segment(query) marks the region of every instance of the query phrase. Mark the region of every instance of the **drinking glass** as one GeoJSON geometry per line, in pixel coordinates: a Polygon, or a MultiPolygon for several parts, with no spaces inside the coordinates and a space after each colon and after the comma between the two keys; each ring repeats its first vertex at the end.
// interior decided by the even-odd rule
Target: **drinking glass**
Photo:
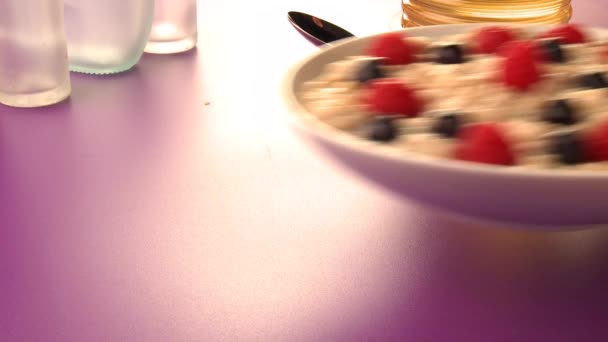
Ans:
{"type": "Polygon", "coordinates": [[[63,0],[0,0],[0,103],[16,107],[36,107],[49,105],[62,101],[70,95],[71,89],[69,74],[67,49],[63,17],[63,0]]]}
{"type": "Polygon", "coordinates": [[[71,71],[93,74],[111,74],[127,71],[137,64],[143,53],[149,35],[154,13],[154,0],[65,0],[66,29],[68,40],[70,67],[71,71]]]}
{"type": "Polygon", "coordinates": [[[156,5],[154,21],[148,43],[144,52],[150,53],[165,54],[184,52],[191,49],[196,46],[197,38],[197,12],[196,0],[156,0],[156,5]]]}

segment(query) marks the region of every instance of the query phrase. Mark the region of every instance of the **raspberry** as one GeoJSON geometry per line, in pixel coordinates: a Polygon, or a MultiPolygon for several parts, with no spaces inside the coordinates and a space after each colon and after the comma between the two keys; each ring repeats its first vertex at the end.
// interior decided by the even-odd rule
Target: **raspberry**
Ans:
{"type": "Polygon", "coordinates": [[[540,58],[536,45],[530,42],[519,42],[516,44],[511,44],[511,46],[503,51],[505,58],[504,62],[502,66],[501,75],[502,82],[507,86],[517,90],[524,91],[541,79],[541,72],[536,63],[540,58]]]}
{"type": "Polygon", "coordinates": [[[573,24],[565,24],[557,27],[545,33],[540,37],[545,38],[555,38],[559,39],[561,44],[572,44],[585,43],[587,40],[585,35],[582,31],[577,25],[573,24]]]}
{"type": "Polygon", "coordinates": [[[497,49],[496,54],[502,57],[507,57],[515,51],[523,52],[524,50],[528,50],[528,52],[531,52],[540,59],[541,58],[539,49],[534,42],[525,40],[515,40],[506,43],[502,45],[497,49]]]}
{"type": "Polygon", "coordinates": [[[367,51],[367,55],[377,57],[384,58],[384,64],[389,65],[400,65],[413,63],[416,60],[415,55],[418,48],[407,42],[402,32],[389,32],[381,35],[375,38],[368,47],[367,51]]]}
{"type": "Polygon", "coordinates": [[[512,31],[504,27],[493,26],[480,29],[472,38],[472,46],[476,47],[475,51],[479,53],[484,53],[489,54],[497,52],[502,45],[515,39],[515,36],[512,31]]]}
{"type": "Polygon", "coordinates": [[[502,57],[506,57],[510,55],[513,51],[518,49],[523,50],[527,49],[534,57],[537,62],[544,63],[550,62],[552,58],[547,52],[541,42],[530,41],[522,40],[518,40],[505,43],[498,49],[497,54],[502,57]]]}
{"type": "Polygon", "coordinates": [[[600,62],[603,63],[608,63],[608,45],[602,46],[599,53],[600,53],[600,62]]]}
{"type": "Polygon", "coordinates": [[[588,160],[597,162],[602,161],[608,161],[608,121],[601,124],[597,127],[586,133],[583,139],[583,143],[585,152],[585,155],[588,160]]]}
{"type": "Polygon", "coordinates": [[[459,140],[455,152],[455,158],[459,160],[498,165],[515,165],[515,159],[511,148],[497,125],[490,123],[481,123],[468,126],[463,129],[459,135],[459,140]]]}
{"type": "Polygon", "coordinates": [[[368,93],[364,100],[370,107],[370,110],[376,113],[384,115],[403,115],[409,117],[415,117],[423,110],[423,104],[420,98],[416,95],[414,90],[400,80],[392,78],[371,80],[368,85],[368,93]]]}

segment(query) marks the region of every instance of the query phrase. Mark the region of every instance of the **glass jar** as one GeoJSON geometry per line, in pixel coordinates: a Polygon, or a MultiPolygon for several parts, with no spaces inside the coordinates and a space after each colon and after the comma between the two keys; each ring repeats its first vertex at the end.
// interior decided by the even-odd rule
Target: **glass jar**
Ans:
{"type": "Polygon", "coordinates": [[[187,51],[195,47],[197,42],[197,9],[196,0],[156,0],[154,21],[147,46],[144,52],[151,53],[164,54],[177,53],[187,51]]]}
{"type": "Polygon", "coordinates": [[[510,22],[551,24],[568,22],[572,16],[571,0],[565,0],[402,0],[403,15],[402,22],[403,27],[458,23],[491,22],[510,22]]]}
{"type": "Polygon", "coordinates": [[[66,99],[71,94],[66,42],[64,27],[63,0],[0,0],[0,103],[16,107],[36,107],[50,105],[66,99]]]}
{"type": "Polygon", "coordinates": [[[154,13],[154,0],[65,0],[66,29],[67,33],[70,67],[72,71],[95,74],[108,74],[126,71],[134,66],[141,57],[148,39],[154,13]]]}

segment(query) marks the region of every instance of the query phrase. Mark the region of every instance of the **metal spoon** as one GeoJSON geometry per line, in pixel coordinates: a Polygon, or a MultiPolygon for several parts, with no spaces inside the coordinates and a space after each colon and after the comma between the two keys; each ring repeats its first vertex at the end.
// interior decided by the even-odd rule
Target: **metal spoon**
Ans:
{"type": "Polygon", "coordinates": [[[329,22],[311,15],[302,12],[290,11],[288,14],[288,20],[302,35],[312,43],[318,46],[319,45],[327,44],[345,38],[354,37],[353,34],[338,26],[329,22]]]}

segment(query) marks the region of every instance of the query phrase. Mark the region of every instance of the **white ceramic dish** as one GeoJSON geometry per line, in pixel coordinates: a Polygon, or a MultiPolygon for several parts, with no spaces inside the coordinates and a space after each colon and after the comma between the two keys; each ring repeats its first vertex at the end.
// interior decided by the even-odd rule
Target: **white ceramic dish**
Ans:
{"type": "MultiPolygon", "coordinates": [[[[291,69],[286,78],[283,87],[283,96],[290,110],[291,122],[306,136],[318,143],[327,151],[365,177],[400,195],[437,208],[478,219],[537,230],[558,230],[586,228],[608,224],[608,173],[595,171],[529,170],[440,159],[406,152],[361,139],[327,125],[308,112],[299,96],[299,90],[303,83],[316,77],[327,63],[341,59],[346,56],[360,54],[372,37],[347,39],[332,46],[323,48],[291,69]]],[[[431,37],[462,33],[481,25],[478,24],[435,26],[407,29],[408,35],[431,37]]],[[[608,38],[608,30],[593,29],[593,34],[608,38]]],[[[529,27],[534,30],[546,30],[546,26],[529,27]]]]}

